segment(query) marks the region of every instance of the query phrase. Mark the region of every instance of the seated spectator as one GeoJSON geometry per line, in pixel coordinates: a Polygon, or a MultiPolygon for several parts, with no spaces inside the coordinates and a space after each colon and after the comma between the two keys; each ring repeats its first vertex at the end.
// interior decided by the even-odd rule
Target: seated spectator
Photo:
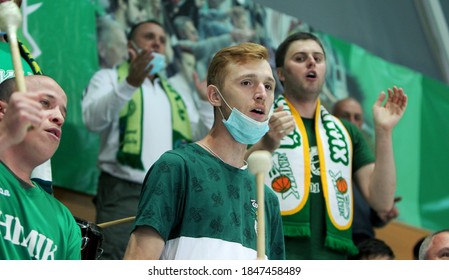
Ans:
{"type": "Polygon", "coordinates": [[[425,238],[425,236],[421,238],[415,243],[415,244],[413,248],[413,259],[415,260],[419,260],[419,252],[421,245],[423,242],[425,238]]]}
{"type": "Polygon", "coordinates": [[[420,247],[419,254],[419,260],[449,260],[449,229],[444,229],[435,232],[426,237],[420,247]]]}
{"type": "Polygon", "coordinates": [[[353,260],[394,260],[395,256],[391,248],[384,241],[374,238],[369,238],[371,239],[366,239],[357,244],[359,252],[355,255],[348,258],[348,259],[353,260]]]}

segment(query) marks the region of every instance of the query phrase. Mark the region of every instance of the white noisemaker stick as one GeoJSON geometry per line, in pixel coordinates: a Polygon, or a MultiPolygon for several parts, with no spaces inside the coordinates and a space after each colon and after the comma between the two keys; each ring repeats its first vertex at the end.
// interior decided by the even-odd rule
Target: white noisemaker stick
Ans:
{"type": "Polygon", "coordinates": [[[8,1],[0,3],[0,30],[7,33],[12,57],[14,71],[15,71],[16,82],[17,90],[22,92],[26,91],[23,68],[22,66],[20,53],[17,40],[17,36],[16,32],[22,20],[22,18],[20,10],[16,3],[12,1],[8,1]]]}
{"type": "Polygon", "coordinates": [[[248,165],[250,172],[256,175],[257,195],[257,202],[258,206],[257,211],[257,260],[265,260],[265,219],[264,212],[265,214],[264,195],[264,190],[265,186],[264,179],[265,174],[271,169],[272,165],[272,159],[271,154],[267,151],[255,151],[249,156],[248,161],[248,165]]]}

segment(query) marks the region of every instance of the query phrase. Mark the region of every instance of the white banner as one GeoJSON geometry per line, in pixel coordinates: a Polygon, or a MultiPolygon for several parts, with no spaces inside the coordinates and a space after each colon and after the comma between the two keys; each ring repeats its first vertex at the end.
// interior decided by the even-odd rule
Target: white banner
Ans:
{"type": "Polygon", "coordinates": [[[277,280],[296,279],[314,280],[319,279],[333,279],[358,280],[362,278],[366,280],[370,279],[377,280],[383,277],[390,279],[394,277],[420,279],[425,279],[429,277],[429,271],[434,275],[448,275],[449,267],[446,262],[430,261],[339,261],[269,261],[255,260],[253,261],[47,261],[43,262],[33,261],[0,261],[0,272],[2,276],[10,275],[17,279],[44,279],[48,280],[73,279],[107,279],[106,277],[113,279],[126,279],[139,280],[156,279],[160,280],[167,279],[173,280],[178,279],[189,280],[208,279],[212,280],[217,279],[256,279],[260,280],[267,279],[277,280]]]}

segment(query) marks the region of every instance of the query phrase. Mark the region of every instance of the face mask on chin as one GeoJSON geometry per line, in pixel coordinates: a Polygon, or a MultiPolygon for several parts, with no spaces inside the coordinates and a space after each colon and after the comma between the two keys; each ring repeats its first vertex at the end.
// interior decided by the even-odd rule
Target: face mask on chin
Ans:
{"type": "MultiPolygon", "coordinates": [[[[228,108],[231,109],[231,113],[227,120],[225,119],[223,114],[220,108],[217,108],[222,116],[222,120],[225,126],[234,139],[238,142],[242,144],[251,145],[256,143],[268,132],[269,128],[268,121],[269,123],[269,117],[266,121],[262,122],[257,121],[247,116],[234,107],[235,108],[231,108],[226,101],[217,87],[216,89],[219,94],[225,103],[228,108]]],[[[272,112],[270,111],[270,117],[272,112]]]]}

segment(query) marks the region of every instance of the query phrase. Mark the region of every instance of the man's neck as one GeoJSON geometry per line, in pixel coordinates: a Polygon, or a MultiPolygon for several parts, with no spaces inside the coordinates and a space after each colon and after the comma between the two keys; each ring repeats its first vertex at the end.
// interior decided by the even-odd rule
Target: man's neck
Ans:
{"type": "Polygon", "coordinates": [[[308,118],[314,118],[318,101],[318,97],[310,97],[298,95],[293,95],[286,93],[284,93],[284,94],[290,103],[300,115],[301,117],[308,118]]]}
{"type": "Polygon", "coordinates": [[[206,137],[199,141],[199,143],[204,145],[208,148],[213,151],[212,154],[220,159],[224,162],[237,168],[241,168],[245,163],[244,159],[247,148],[247,145],[242,144],[235,141],[232,137],[227,131],[223,131],[222,129],[227,130],[224,126],[218,129],[214,126],[206,137]]]}
{"type": "Polygon", "coordinates": [[[30,178],[33,168],[30,167],[22,162],[18,162],[17,160],[17,156],[12,155],[12,156],[13,157],[9,156],[8,152],[6,152],[1,155],[0,160],[1,161],[2,161],[5,166],[7,166],[10,171],[17,177],[28,184],[32,186],[33,185],[30,178]]]}

